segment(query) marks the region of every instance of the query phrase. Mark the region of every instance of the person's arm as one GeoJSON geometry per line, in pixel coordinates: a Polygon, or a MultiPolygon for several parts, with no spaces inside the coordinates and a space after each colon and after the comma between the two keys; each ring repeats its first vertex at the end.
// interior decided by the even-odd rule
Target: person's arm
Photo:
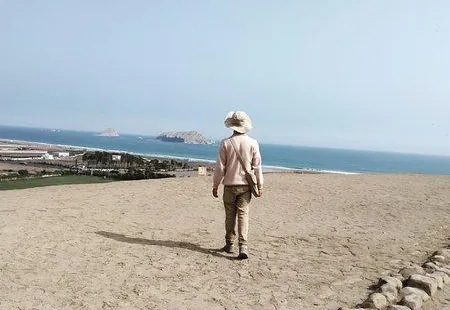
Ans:
{"type": "Polygon", "coordinates": [[[255,177],[256,175],[258,189],[260,190],[260,196],[262,195],[262,191],[264,182],[262,170],[262,160],[261,155],[259,149],[259,145],[256,141],[256,143],[253,149],[252,168],[255,172],[255,177]]]}
{"type": "Polygon", "coordinates": [[[225,173],[226,161],[226,152],[224,142],[223,140],[219,148],[218,157],[215,166],[213,180],[213,188],[212,192],[214,197],[218,197],[218,195],[217,191],[220,184],[223,178],[225,173]]]}

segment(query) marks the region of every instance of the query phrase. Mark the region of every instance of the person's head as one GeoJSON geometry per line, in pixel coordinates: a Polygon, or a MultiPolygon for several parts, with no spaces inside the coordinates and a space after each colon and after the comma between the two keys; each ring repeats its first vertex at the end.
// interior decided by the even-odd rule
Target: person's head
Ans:
{"type": "Polygon", "coordinates": [[[235,132],[237,133],[244,134],[248,132],[253,128],[252,126],[252,122],[250,118],[245,112],[241,111],[232,111],[227,114],[227,115],[224,122],[226,127],[231,129],[235,132]]]}

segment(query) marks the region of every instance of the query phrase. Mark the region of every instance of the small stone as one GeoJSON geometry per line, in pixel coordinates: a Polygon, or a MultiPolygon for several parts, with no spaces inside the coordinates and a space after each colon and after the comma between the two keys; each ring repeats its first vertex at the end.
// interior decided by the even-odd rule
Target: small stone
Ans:
{"type": "Polygon", "coordinates": [[[435,256],[431,257],[431,261],[436,262],[434,263],[448,264],[449,260],[445,256],[441,255],[433,255],[435,256]]]}
{"type": "Polygon", "coordinates": [[[363,303],[361,306],[366,308],[383,309],[388,306],[388,302],[386,298],[383,294],[379,293],[372,293],[363,303]]]}
{"type": "Polygon", "coordinates": [[[381,293],[385,296],[389,304],[392,304],[397,303],[398,299],[398,291],[395,285],[393,285],[390,283],[384,283],[380,288],[381,293]]]}
{"type": "Polygon", "coordinates": [[[443,279],[442,274],[444,273],[434,272],[436,273],[431,273],[427,274],[428,277],[433,278],[437,281],[437,287],[438,289],[442,289],[443,287],[443,279]]]}
{"type": "Polygon", "coordinates": [[[375,310],[377,309],[369,308],[351,308],[345,307],[341,307],[337,309],[340,310],[375,310]]]}
{"type": "Polygon", "coordinates": [[[425,268],[430,269],[437,271],[440,271],[446,273],[449,277],[450,275],[450,268],[444,267],[441,266],[443,265],[439,263],[427,262],[424,265],[425,268]]]}
{"type": "Polygon", "coordinates": [[[426,273],[432,273],[436,271],[439,267],[437,266],[432,262],[427,262],[422,265],[422,266],[426,273]]]}
{"type": "Polygon", "coordinates": [[[412,310],[420,310],[422,306],[423,302],[421,297],[415,294],[409,294],[404,297],[400,303],[400,304],[408,307],[412,310]]]}
{"type": "Polygon", "coordinates": [[[442,269],[438,270],[439,271],[446,273],[449,277],[450,275],[450,268],[440,268],[442,269]]]}
{"type": "Polygon", "coordinates": [[[410,310],[412,309],[406,306],[400,305],[392,305],[390,306],[389,307],[388,305],[387,310],[410,310]]]}
{"type": "Polygon", "coordinates": [[[391,277],[398,279],[400,282],[404,282],[402,281],[406,280],[401,274],[397,273],[392,273],[394,274],[390,274],[390,278],[391,277]]]}
{"type": "Polygon", "coordinates": [[[424,290],[428,295],[432,296],[436,293],[437,287],[437,281],[433,278],[429,278],[431,277],[415,274],[411,276],[410,277],[407,282],[407,286],[415,287],[424,290]]]}
{"type": "Polygon", "coordinates": [[[435,274],[437,274],[441,275],[444,284],[450,283],[450,277],[445,273],[440,271],[436,271],[435,274]]]}
{"type": "Polygon", "coordinates": [[[432,255],[434,256],[438,255],[439,256],[443,256],[450,260],[450,249],[444,248],[442,249],[437,251],[432,255]]]}
{"type": "Polygon", "coordinates": [[[407,286],[400,290],[399,296],[400,298],[401,299],[407,295],[411,294],[415,294],[421,297],[423,301],[428,301],[430,298],[430,296],[424,291],[418,288],[412,287],[407,286]]]}
{"type": "MultiPolygon", "coordinates": [[[[393,286],[398,290],[399,290],[403,287],[402,280],[399,279],[399,278],[392,276],[385,276],[380,278],[379,283],[380,284],[382,285],[388,283],[392,286],[393,286]]],[[[399,276],[403,278],[404,277],[399,274],[399,276]]]]}
{"type": "Polygon", "coordinates": [[[429,261],[429,262],[424,263],[423,266],[425,268],[430,268],[434,270],[438,270],[436,269],[439,268],[437,265],[432,262],[429,261]]]}
{"type": "Polygon", "coordinates": [[[417,265],[414,265],[410,267],[406,267],[400,270],[399,273],[406,279],[408,279],[411,275],[416,274],[423,275],[425,274],[425,270],[421,267],[417,265]]]}
{"type": "Polygon", "coordinates": [[[445,268],[450,269],[450,265],[448,264],[446,264],[436,260],[434,260],[433,263],[437,266],[441,268],[445,268]]]}

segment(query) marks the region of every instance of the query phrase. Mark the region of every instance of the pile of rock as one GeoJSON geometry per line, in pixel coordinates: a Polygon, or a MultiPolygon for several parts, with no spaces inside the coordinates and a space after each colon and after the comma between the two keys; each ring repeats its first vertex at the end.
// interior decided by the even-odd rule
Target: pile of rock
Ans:
{"type": "MultiPolygon", "coordinates": [[[[378,291],[371,294],[364,302],[354,309],[379,310],[418,310],[422,308],[423,303],[430,299],[439,289],[443,289],[444,285],[450,283],[450,248],[445,248],[435,252],[431,258],[423,266],[413,265],[403,268],[396,274],[380,278],[379,282],[376,286],[378,291]]],[[[340,308],[340,310],[352,310],[348,308],[340,308]]]]}
{"type": "Polygon", "coordinates": [[[171,132],[164,132],[157,136],[156,139],[167,142],[179,142],[189,144],[214,144],[214,141],[212,140],[207,139],[200,134],[199,132],[193,131],[175,131],[171,132]]]}

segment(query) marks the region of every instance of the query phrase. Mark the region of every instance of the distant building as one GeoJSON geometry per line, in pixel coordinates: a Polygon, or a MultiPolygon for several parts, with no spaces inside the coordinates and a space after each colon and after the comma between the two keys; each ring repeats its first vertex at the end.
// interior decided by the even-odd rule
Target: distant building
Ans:
{"type": "Polygon", "coordinates": [[[56,152],[56,156],[60,158],[63,157],[69,157],[70,155],[70,153],[68,152],[56,152]]]}
{"type": "Polygon", "coordinates": [[[42,155],[42,159],[49,160],[53,160],[54,158],[54,156],[52,154],[46,153],[42,155]]]}
{"type": "Polygon", "coordinates": [[[121,161],[121,155],[112,155],[112,160],[115,161],[121,161]]]}
{"type": "Polygon", "coordinates": [[[198,169],[198,175],[201,176],[205,176],[207,175],[207,171],[206,167],[203,166],[199,166],[198,169]]]}

